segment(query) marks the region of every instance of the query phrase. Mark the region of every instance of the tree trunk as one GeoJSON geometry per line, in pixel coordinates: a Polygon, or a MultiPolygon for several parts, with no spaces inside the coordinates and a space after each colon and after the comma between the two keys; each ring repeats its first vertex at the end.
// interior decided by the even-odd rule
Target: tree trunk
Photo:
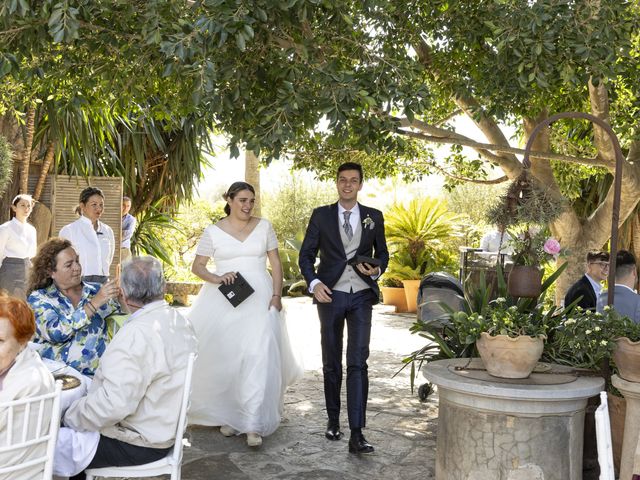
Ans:
{"type": "Polygon", "coordinates": [[[253,186],[255,190],[255,199],[254,216],[261,216],[260,187],[260,167],[259,158],[255,155],[253,151],[247,150],[245,153],[245,181],[253,186]]]}
{"type": "Polygon", "coordinates": [[[28,182],[29,170],[35,126],[35,110],[33,107],[29,107],[27,111],[26,128],[26,132],[21,161],[20,170],[20,177],[19,191],[23,194],[28,194],[28,182]]]}
{"type": "Polygon", "coordinates": [[[47,149],[38,181],[35,187],[33,195],[34,200],[38,201],[39,200],[46,181],[46,178],[55,155],[55,142],[50,141],[47,147],[47,149]]]}
{"type": "Polygon", "coordinates": [[[10,115],[0,116],[0,135],[4,136],[11,145],[14,153],[13,158],[13,177],[4,194],[0,199],[0,223],[3,223],[9,219],[10,215],[10,208],[12,200],[18,192],[18,182],[16,181],[19,170],[21,157],[21,153],[24,147],[23,142],[23,138],[20,127],[14,116],[10,115]]]}

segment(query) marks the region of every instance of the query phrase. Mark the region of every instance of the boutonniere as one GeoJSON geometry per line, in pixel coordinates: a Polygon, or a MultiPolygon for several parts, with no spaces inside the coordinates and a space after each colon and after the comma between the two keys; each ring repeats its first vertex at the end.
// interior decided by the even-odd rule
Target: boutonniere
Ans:
{"type": "Polygon", "coordinates": [[[363,229],[367,229],[367,228],[371,230],[375,227],[375,223],[369,215],[367,215],[367,217],[362,221],[363,227],[363,229]]]}

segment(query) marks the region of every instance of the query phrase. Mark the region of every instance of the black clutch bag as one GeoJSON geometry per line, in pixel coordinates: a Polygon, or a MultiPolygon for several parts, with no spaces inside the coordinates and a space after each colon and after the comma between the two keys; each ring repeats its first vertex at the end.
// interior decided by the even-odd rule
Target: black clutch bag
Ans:
{"type": "Polygon", "coordinates": [[[374,258],[361,255],[355,255],[355,256],[348,260],[348,264],[352,266],[354,266],[357,264],[362,263],[366,263],[372,266],[380,266],[381,263],[379,259],[374,258]]]}
{"type": "Polygon", "coordinates": [[[252,294],[254,290],[251,286],[241,274],[237,271],[235,281],[229,285],[223,284],[219,285],[219,290],[232,305],[236,307],[252,294]]]}

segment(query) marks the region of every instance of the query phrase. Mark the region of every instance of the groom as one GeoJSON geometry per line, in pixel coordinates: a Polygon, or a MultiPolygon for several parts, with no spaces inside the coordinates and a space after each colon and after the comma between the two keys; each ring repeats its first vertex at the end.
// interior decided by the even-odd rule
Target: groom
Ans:
{"type": "Polygon", "coordinates": [[[368,388],[367,362],[371,327],[372,307],[379,299],[379,291],[376,280],[385,270],[389,257],[385,239],[383,214],[379,211],[357,203],[357,196],[363,185],[363,174],[361,165],[349,162],[338,167],[337,180],[338,202],[317,208],[312,213],[299,256],[299,265],[316,303],[320,321],[325,400],[328,417],[327,429],[325,435],[329,440],[339,440],[342,436],[339,420],[342,372],[343,332],[346,319],[348,335],[346,359],[347,363],[347,410],[351,435],[348,448],[351,453],[373,453],[374,447],[366,441],[362,433],[365,423],[368,388]],[[356,256],[373,257],[379,262],[379,266],[364,262],[350,265],[348,261],[356,256]],[[320,261],[316,272],[314,265],[319,251],[320,261]]]}

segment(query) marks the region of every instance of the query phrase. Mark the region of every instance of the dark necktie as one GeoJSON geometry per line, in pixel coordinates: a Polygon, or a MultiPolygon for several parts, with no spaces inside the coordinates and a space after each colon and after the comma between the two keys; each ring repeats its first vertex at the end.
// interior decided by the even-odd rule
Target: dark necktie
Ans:
{"type": "Polygon", "coordinates": [[[345,211],[343,212],[344,218],[344,223],[342,226],[349,241],[352,239],[353,235],[353,230],[349,220],[351,213],[350,211],[345,211]]]}

